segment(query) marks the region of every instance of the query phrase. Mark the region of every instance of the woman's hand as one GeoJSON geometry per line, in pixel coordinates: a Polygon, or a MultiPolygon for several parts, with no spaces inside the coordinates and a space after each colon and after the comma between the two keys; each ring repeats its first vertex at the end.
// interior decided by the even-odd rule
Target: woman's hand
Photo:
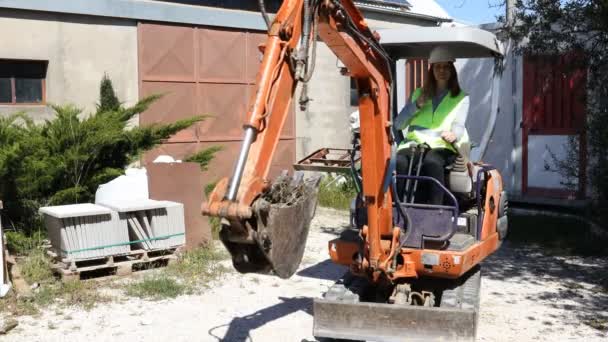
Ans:
{"type": "Polygon", "coordinates": [[[457,139],[456,134],[450,131],[444,131],[441,133],[441,137],[447,142],[451,144],[455,142],[457,139]]]}
{"type": "Polygon", "coordinates": [[[417,99],[416,102],[416,107],[419,109],[423,107],[425,102],[426,102],[426,99],[423,92],[417,99]]]}

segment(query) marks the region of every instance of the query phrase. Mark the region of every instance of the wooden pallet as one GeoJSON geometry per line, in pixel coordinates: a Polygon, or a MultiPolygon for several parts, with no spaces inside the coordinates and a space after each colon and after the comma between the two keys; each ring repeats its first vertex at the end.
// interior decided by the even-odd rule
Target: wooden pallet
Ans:
{"type": "Polygon", "coordinates": [[[86,260],[77,261],[66,259],[62,259],[53,252],[47,249],[47,253],[54,261],[51,267],[53,271],[61,276],[62,281],[80,280],[84,278],[95,278],[111,276],[126,276],[137,270],[152,268],[165,264],[171,264],[177,261],[176,248],[149,251],[143,250],[137,250],[124,254],[86,260]]]}

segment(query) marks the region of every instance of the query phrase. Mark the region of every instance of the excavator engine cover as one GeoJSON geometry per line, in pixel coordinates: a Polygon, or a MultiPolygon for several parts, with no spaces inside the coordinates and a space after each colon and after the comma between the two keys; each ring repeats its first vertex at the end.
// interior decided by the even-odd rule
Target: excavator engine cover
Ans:
{"type": "Polygon", "coordinates": [[[234,238],[229,226],[223,225],[220,237],[232,256],[234,266],[240,273],[272,273],[282,278],[288,278],[295,273],[302,259],[311,221],[314,216],[316,209],[320,176],[305,180],[302,173],[297,172],[293,178],[285,175],[280,176],[264,194],[253,203],[253,217],[247,225],[251,239],[250,243],[238,243],[234,238]]]}

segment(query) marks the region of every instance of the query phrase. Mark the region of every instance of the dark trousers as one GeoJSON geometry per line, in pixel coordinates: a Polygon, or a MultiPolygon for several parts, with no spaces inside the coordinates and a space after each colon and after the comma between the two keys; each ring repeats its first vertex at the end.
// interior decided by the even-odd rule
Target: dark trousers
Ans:
{"type": "MultiPolygon", "coordinates": [[[[455,153],[447,149],[431,149],[425,155],[422,164],[420,175],[432,177],[438,180],[441,184],[445,185],[445,167],[453,163],[457,156],[455,153]]],[[[419,181],[415,197],[415,203],[421,203],[441,205],[444,199],[444,192],[437,185],[427,181],[419,181]]],[[[411,157],[411,152],[408,148],[398,151],[396,168],[398,175],[407,175],[409,170],[409,165],[411,157]]],[[[397,184],[397,190],[399,198],[403,199],[406,183],[406,179],[398,179],[397,184]]],[[[417,152],[413,162],[411,174],[415,175],[417,170],[419,154],[417,152]]],[[[410,192],[413,187],[413,181],[410,181],[410,192]]]]}

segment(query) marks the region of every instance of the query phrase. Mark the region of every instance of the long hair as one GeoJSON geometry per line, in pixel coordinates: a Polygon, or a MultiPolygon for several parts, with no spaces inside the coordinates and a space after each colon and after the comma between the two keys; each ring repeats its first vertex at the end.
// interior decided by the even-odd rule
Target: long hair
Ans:
{"type": "MultiPolygon", "coordinates": [[[[426,99],[431,99],[436,96],[437,86],[437,81],[432,70],[433,66],[432,63],[427,71],[427,75],[425,84],[423,87],[423,93],[426,99]]],[[[459,84],[458,79],[457,71],[453,63],[449,63],[450,67],[450,78],[447,87],[452,97],[456,96],[460,93],[461,89],[459,84]]]]}

